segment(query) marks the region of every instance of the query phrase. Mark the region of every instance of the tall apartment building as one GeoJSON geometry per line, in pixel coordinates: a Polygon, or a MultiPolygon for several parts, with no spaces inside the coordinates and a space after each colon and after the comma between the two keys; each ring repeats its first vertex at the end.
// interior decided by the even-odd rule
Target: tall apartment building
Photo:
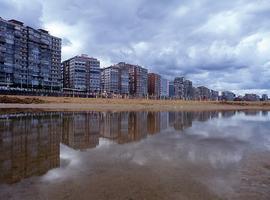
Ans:
{"type": "Polygon", "coordinates": [[[100,91],[100,78],[101,74],[100,69],[100,61],[95,58],[89,57],[86,55],[82,54],[81,56],[76,56],[67,60],[62,63],[63,79],[63,87],[66,89],[72,89],[94,93],[99,93],[100,91]]]}
{"type": "Polygon", "coordinates": [[[140,66],[136,65],[128,64],[123,62],[116,64],[122,69],[127,69],[129,72],[129,94],[138,97],[142,97],[147,96],[148,90],[148,70],[140,66]]]}
{"type": "Polygon", "coordinates": [[[184,99],[184,77],[176,77],[174,80],[174,95],[175,97],[180,99],[184,99]]]}
{"type": "Polygon", "coordinates": [[[268,95],[266,94],[262,94],[262,101],[268,101],[268,95]]]}
{"type": "Polygon", "coordinates": [[[163,78],[161,78],[161,79],[160,83],[161,81],[160,88],[160,96],[164,98],[165,97],[169,97],[169,81],[167,79],[163,78]]]}
{"type": "Polygon", "coordinates": [[[229,91],[223,91],[221,95],[221,99],[227,101],[233,101],[236,96],[233,92],[229,91]]]}
{"type": "Polygon", "coordinates": [[[107,68],[102,69],[101,76],[101,87],[103,92],[117,94],[128,95],[129,93],[129,70],[126,68],[122,68],[117,65],[114,65],[107,68]]]}
{"type": "Polygon", "coordinates": [[[210,90],[211,97],[209,98],[213,101],[217,101],[219,98],[219,92],[214,90],[210,90]]]}
{"type": "Polygon", "coordinates": [[[175,96],[174,85],[174,81],[170,81],[169,84],[169,97],[174,97],[175,96]]]}
{"type": "Polygon", "coordinates": [[[192,100],[193,98],[193,86],[192,81],[188,80],[184,80],[184,84],[183,82],[184,88],[184,99],[188,100],[192,100]]]}
{"type": "Polygon", "coordinates": [[[62,85],[61,82],[61,39],[50,35],[47,30],[38,29],[34,29],[28,26],[25,26],[22,22],[15,20],[11,20],[7,21],[1,18],[0,19],[0,85],[15,87],[60,89],[62,85]]]}
{"type": "Polygon", "coordinates": [[[244,94],[246,95],[242,98],[246,101],[260,101],[260,96],[256,94],[244,94]]]}
{"type": "Polygon", "coordinates": [[[160,98],[161,82],[161,76],[157,74],[153,73],[149,73],[148,76],[148,92],[149,96],[156,97],[160,98]]]}
{"type": "Polygon", "coordinates": [[[201,86],[196,89],[198,89],[199,97],[200,100],[210,100],[211,96],[211,92],[209,88],[208,90],[208,88],[204,86],[201,86]]]}

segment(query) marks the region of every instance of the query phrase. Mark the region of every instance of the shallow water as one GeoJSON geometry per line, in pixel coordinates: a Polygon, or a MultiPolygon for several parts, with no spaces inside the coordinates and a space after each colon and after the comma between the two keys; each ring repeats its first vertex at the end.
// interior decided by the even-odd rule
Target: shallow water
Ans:
{"type": "Polygon", "coordinates": [[[253,111],[239,112],[235,111],[219,112],[75,112],[64,112],[6,115],[0,115],[0,199],[156,199],[266,199],[270,199],[270,114],[265,111],[253,111]]]}

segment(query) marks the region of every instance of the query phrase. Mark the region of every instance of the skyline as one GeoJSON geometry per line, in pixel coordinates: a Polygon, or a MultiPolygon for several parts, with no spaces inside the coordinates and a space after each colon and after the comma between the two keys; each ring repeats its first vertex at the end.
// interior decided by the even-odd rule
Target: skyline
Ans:
{"type": "Polygon", "coordinates": [[[184,1],[180,3],[172,0],[169,4],[164,1],[125,0],[120,2],[96,1],[97,0],[75,2],[64,0],[55,2],[51,1],[42,2],[38,0],[15,1],[0,0],[0,8],[1,16],[5,19],[18,19],[30,26],[47,29],[51,34],[63,38],[62,60],[84,53],[99,59],[103,68],[121,61],[141,65],[149,69],[149,72],[155,72],[170,80],[177,76],[184,76],[193,81],[196,86],[203,85],[216,90],[230,90],[241,95],[241,90],[248,90],[242,93],[266,93],[270,95],[270,85],[269,81],[270,73],[270,39],[268,38],[270,31],[270,26],[267,22],[270,8],[270,2],[261,0],[250,2],[241,0],[235,1],[226,1],[213,2],[205,0],[201,1],[184,1]]]}

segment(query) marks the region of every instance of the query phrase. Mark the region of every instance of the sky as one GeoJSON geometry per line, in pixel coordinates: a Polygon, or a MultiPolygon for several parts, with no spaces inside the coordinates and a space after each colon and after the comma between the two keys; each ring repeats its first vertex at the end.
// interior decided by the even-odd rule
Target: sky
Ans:
{"type": "Polygon", "coordinates": [[[122,61],[133,64],[137,64],[147,68],[151,72],[157,73],[170,80],[177,76],[183,76],[193,81],[195,86],[204,85],[212,89],[221,91],[230,89],[240,95],[248,92],[265,93],[270,94],[270,0],[264,0],[146,0],[33,0],[0,0],[0,16],[5,19],[17,19],[32,27],[46,29],[53,35],[62,38],[62,61],[76,55],[85,54],[97,58],[101,61],[101,67],[107,67],[122,61]]]}

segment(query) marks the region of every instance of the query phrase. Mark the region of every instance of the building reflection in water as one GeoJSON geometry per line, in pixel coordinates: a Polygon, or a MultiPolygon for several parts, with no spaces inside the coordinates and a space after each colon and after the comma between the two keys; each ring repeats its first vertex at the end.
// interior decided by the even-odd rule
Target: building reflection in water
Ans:
{"type": "Polygon", "coordinates": [[[89,114],[85,113],[64,113],[62,119],[62,128],[63,126],[62,133],[62,138],[61,142],[66,145],[76,150],[80,149],[81,150],[92,148],[96,147],[98,145],[99,141],[99,124],[100,120],[99,119],[100,117],[99,113],[93,113],[89,114]]]}
{"type": "MultiPolygon", "coordinates": [[[[41,175],[53,168],[59,167],[60,163],[60,142],[76,150],[83,150],[93,148],[99,145],[99,138],[106,138],[119,144],[123,144],[138,141],[150,135],[156,134],[170,127],[178,131],[191,127],[193,121],[199,121],[203,122],[220,116],[225,117],[235,116],[235,112],[186,112],[181,112],[82,112],[50,113],[26,114],[15,115],[0,116],[0,183],[13,183],[25,178],[36,175],[41,175]]],[[[256,112],[246,112],[247,116],[256,112]]],[[[269,115],[266,111],[261,115],[269,115]]]]}
{"type": "Polygon", "coordinates": [[[60,114],[45,114],[47,115],[21,117],[1,119],[0,120],[0,182],[11,183],[17,182],[24,178],[35,176],[39,176],[46,173],[50,169],[58,167],[60,163],[59,155],[60,151],[60,141],[61,123],[62,123],[60,114]]]}

